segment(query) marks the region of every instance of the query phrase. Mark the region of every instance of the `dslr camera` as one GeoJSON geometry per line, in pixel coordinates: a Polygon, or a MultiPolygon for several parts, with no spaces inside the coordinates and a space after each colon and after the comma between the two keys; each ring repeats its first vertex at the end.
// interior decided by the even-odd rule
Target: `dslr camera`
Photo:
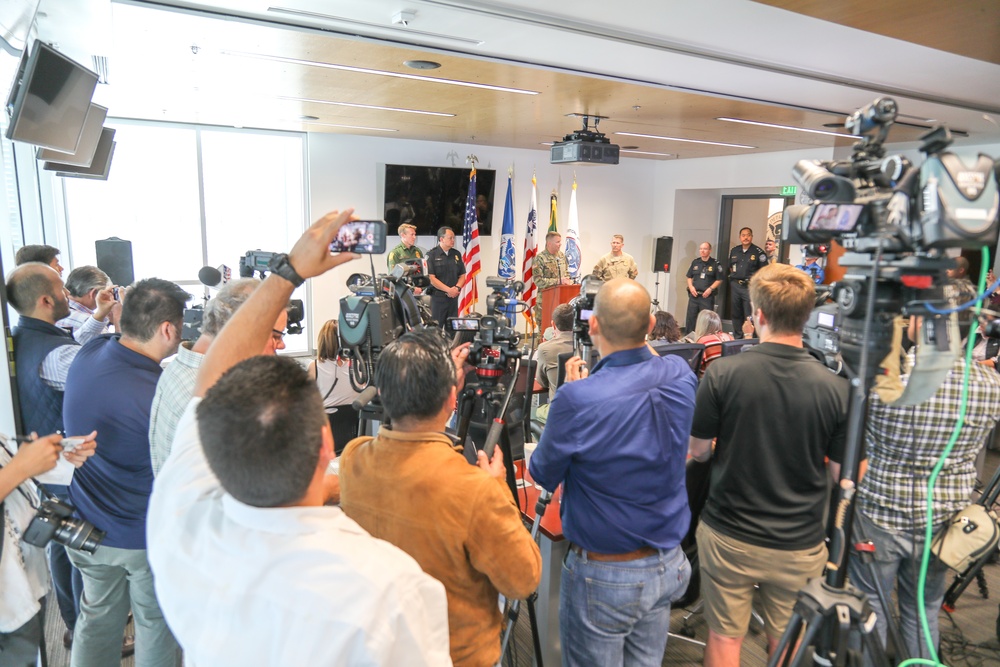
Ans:
{"type": "Polygon", "coordinates": [[[22,537],[23,541],[38,547],[44,547],[52,540],[69,548],[93,554],[104,538],[106,533],[98,529],[90,522],[72,517],[74,509],[71,505],[54,498],[49,498],[43,502],[22,537]]]}

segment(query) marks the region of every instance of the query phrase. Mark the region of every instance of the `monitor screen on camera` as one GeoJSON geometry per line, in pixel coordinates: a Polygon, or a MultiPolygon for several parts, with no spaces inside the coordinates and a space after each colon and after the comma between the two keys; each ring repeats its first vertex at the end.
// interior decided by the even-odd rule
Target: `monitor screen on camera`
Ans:
{"type": "Polygon", "coordinates": [[[810,219],[807,230],[827,230],[841,232],[851,232],[856,230],[863,207],[861,204],[817,204],[810,219]]]}

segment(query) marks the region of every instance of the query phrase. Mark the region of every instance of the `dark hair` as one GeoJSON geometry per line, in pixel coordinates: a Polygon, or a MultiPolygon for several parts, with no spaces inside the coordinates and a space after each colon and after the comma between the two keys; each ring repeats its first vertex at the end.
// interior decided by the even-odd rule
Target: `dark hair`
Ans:
{"type": "Polygon", "coordinates": [[[335,318],[324,323],[318,335],[317,344],[317,360],[321,361],[330,360],[335,360],[338,356],[339,349],[338,322],[335,318]]]}
{"type": "Polygon", "coordinates": [[[552,311],[552,319],[555,326],[560,332],[567,332],[572,330],[574,325],[574,319],[575,313],[572,305],[566,304],[561,304],[552,311]]]}
{"type": "Polygon", "coordinates": [[[151,340],[162,322],[172,322],[179,330],[183,319],[183,310],[192,296],[172,282],[156,278],[150,278],[135,283],[131,286],[123,303],[120,321],[122,334],[143,342],[151,340]]]}
{"type": "Polygon", "coordinates": [[[654,314],[655,320],[655,325],[649,335],[649,340],[665,340],[672,343],[680,340],[681,334],[678,323],[675,318],[671,313],[664,311],[658,311],[654,314]]]}
{"type": "Polygon", "coordinates": [[[393,421],[406,418],[429,418],[440,412],[452,388],[456,383],[456,371],[446,339],[439,328],[410,331],[383,349],[378,361],[374,381],[379,390],[385,414],[393,421]]]}
{"type": "Polygon", "coordinates": [[[751,303],[755,313],[758,308],[763,312],[772,333],[785,334],[800,334],[814,307],[816,299],[815,284],[808,274],[794,267],[784,264],[772,264],[760,269],[752,278],[749,288],[751,303]]]}
{"type": "Polygon", "coordinates": [[[60,249],[47,245],[25,245],[16,252],[15,259],[15,264],[18,266],[30,262],[39,262],[45,264],[50,264],[60,253],[60,249]]]}
{"type": "Polygon", "coordinates": [[[453,228],[446,226],[441,226],[437,231],[437,236],[438,240],[444,238],[447,232],[450,231],[454,232],[453,228]]]}
{"type": "Polygon", "coordinates": [[[59,277],[49,265],[38,262],[30,262],[16,268],[7,276],[6,289],[7,300],[19,314],[29,316],[34,311],[39,298],[46,295],[55,298],[54,290],[56,285],[53,279],[59,277]],[[44,266],[44,270],[37,269],[44,266]]]}
{"type": "Polygon", "coordinates": [[[745,226],[745,227],[740,228],[739,232],[741,235],[743,231],[746,230],[751,232],[751,236],[753,233],[753,229],[745,226]]]}
{"type": "Polygon", "coordinates": [[[207,461],[223,488],[240,502],[257,507],[277,507],[291,504],[304,497],[314,475],[320,454],[323,426],[328,423],[315,383],[296,360],[275,356],[254,356],[232,367],[210,388],[197,408],[198,428],[207,461]]]}
{"type": "Polygon", "coordinates": [[[65,282],[65,286],[70,295],[80,298],[85,296],[94,289],[103,289],[111,284],[109,276],[102,270],[95,266],[85,265],[73,269],[69,274],[65,282]]]}

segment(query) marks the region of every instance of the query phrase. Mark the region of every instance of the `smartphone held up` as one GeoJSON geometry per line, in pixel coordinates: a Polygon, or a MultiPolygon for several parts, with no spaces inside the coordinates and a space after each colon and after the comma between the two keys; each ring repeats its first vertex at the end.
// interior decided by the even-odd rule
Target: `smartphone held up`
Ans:
{"type": "Polygon", "coordinates": [[[331,253],[347,252],[365,254],[379,254],[386,251],[387,222],[380,220],[354,220],[346,223],[340,228],[336,237],[330,244],[331,253]]]}

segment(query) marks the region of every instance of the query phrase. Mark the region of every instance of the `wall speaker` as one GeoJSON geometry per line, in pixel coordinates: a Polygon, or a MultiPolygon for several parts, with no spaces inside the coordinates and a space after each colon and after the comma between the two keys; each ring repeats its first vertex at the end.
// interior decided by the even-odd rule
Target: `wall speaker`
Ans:
{"type": "Polygon", "coordinates": [[[96,248],[97,266],[107,274],[115,286],[130,286],[134,281],[134,271],[131,241],[123,240],[116,237],[95,241],[96,248]]]}
{"type": "Polygon", "coordinates": [[[665,272],[669,273],[672,255],[673,237],[658,237],[655,241],[653,264],[652,268],[653,272],[665,272]]]}

